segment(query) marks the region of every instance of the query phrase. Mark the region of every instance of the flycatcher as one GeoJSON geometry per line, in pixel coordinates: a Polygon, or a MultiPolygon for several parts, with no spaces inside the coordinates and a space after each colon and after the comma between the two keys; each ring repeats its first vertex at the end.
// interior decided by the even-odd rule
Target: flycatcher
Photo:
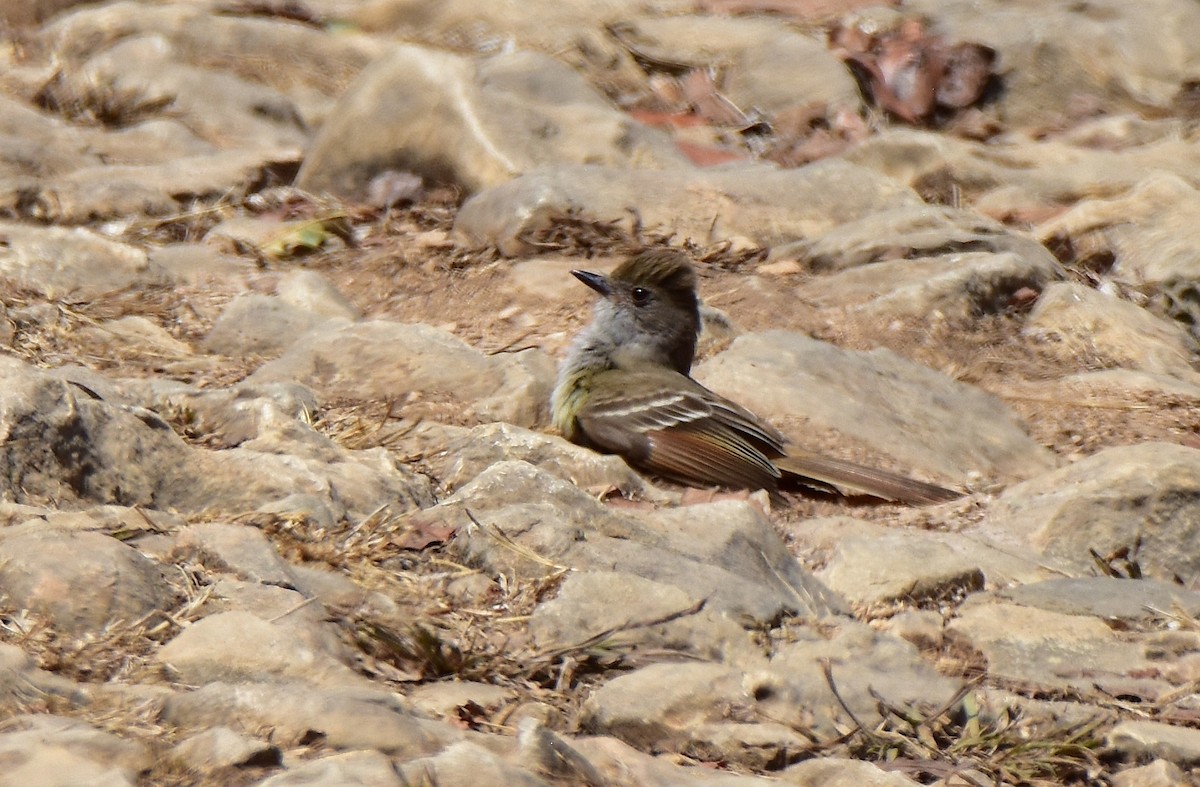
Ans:
{"type": "Polygon", "coordinates": [[[689,485],[767,490],[776,496],[780,481],[788,476],[823,489],[856,493],[917,505],[958,499],[962,494],[896,474],[817,454],[785,451],[785,438],[779,431],[744,408],[704,387],[689,376],[701,327],[696,272],[684,253],[667,248],[644,251],[621,264],[608,276],[577,270],[571,274],[601,295],[591,324],[575,339],[560,369],[552,400],[554,424],[571,441],[605,453],[618,454],[636,469],[689,485]]]}

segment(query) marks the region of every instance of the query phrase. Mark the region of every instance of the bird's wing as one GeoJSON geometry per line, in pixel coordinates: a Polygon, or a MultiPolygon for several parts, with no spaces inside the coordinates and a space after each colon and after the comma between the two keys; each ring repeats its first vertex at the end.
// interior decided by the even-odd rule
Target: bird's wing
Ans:
{"type": "Polygon", "coordinates": [[[644,372],[624,371],[595,386],[578,416],[578,424],[590,442],[598,448],[619,454],[634,464],[652,472],[693,483],[772,489],[779,474],[767,453],[781,453],[780,436],[743,409],[709,391],[691,379],[670,370],[648,370],[644,372]]]}

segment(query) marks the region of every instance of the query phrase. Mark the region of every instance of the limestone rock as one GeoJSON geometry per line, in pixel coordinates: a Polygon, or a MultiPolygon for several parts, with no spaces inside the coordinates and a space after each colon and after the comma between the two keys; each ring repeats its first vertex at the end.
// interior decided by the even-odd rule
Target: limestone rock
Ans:
{"type": "Polygon", "coordinates": [[[1090,566],[1089,548],[1103,556],[1140,543],[1140,549],[1134,556],[1146,576],[1169,580],[1176,575],[1191,576],[1200,570],[1200,559],[1189,546],[1200,534],[1200,504],[1195,502],[1200,486],[1200,451],[1170,443],[1147,443],[1105,449],[1095,455],[1005,490],[989,513],[986,530],[995,536],[1083,566],[1090,566]]]}
{"type": "Polygon", "coordinates": [[[165,280],[163,276],[151,266],[144,251],[109,239],[84,228],[41,227],[0,221],[0,274],[50,297],[70,296],[89,298],[112,292],[128,286],[165,280]]]}
{"type": "Polygon", "coordinates": [[[136,785],[139,774],[150,767],[152,759],[150,752],[143,744],[123,739],[110,732],[102,731],[80,721],[50,714],[11,716],[0,725],[0,755],[6,763],[4,779],[12,784],[35,785],[100,784],[122,787],[136,785]]]}
{"type": "Polygon", "coordinates": [[[678,171],[625,170],[595,166],[555,166],[532,172],[503,185],[481,191],[465,203],[456,218],[454,232],[461,243],[474,246],[494,246],[507,256],[519,256],[535,250],[527,241],[554,218],[575,214],[600,222],[630,223],[632,217],[642,229],[667,229],[680,238],[705,245],[728,241],[768,247],[825,232],[838,225],[886,209],[919,204],[919,198],[905,186],[842,160],[830,159],[795,169],[781,169],[761,164],[678,171]]]}
{"type": "Polygon", "coordinates": [[[167,613],[176,603],[175,592],[168,583],[161,568],[134,549],[109,536],[57,527],[36,520],[0,530],[0,593],[19,608],[32,609],[48,617],[57,629],[72,635],[98,632],[111,625],[134,625],[146,620],[156,622],[155,613],[167,613]]]}
{"type": "MultiPolygon", "coordinates": [[[[991,479],[1023,478],[1051,467],[1050,454],[1025,435],[1013,414],[995,397],[882,349],[866,353],[844,350],[793,332],[769,331],[739,337],[727,351],[701,364],[695,371],[696,379],[774,423],[785,433],[799,434],[815,425],[853,438],[904,467],[952,483],[962,483],[969,473],[991,479]]],[[[797,449],[805,450],[804,441],[796,440],[797,449]]]]}
{"type": "Polygon", "coordinates": [[[1108,747],[1128,756],[1152,756],[1159,757],[1182,767],[1191,768],[1200,762],[1200,731],[1184,727],[1146,720],[1121,721],[1107,736],[1106,743],[1108,747]]]}
{"type": "Polygon", "coordinates": [[[499,420],[527,426],[543,421],[554,373],[548,358],[533,350],[510,355],[486,356],[447,332],[424,325],[412,325],[381,321],[369,321],[317,330],[293,344],[282,357],[263,366],[249,378],[251,382],[302,381],[324,397],[358,401],[391,399],[407,395],[472,403],[471,410],[482,420],[499,420]]]}
{"type": "Polygon", "coordinates": [[[278,356],[308,331],[329,322],[330,318],[288,303],[277,297],[257,294],[244,294],[236,297],[224,310],[203,342],[204,348],[211,352],[233,356],[255,355],[278,356]]]}
{"type": "Polygon", "coordinates": [[[349,656],[337,646],[335,637],[323,629],[288,618],[274,622],[265,620],[250,612],[232,611],[208,616],[192,624],[159,650],[155,658],[186,683],[197,685],[227,681],[262,681],[273,679],[304,681],[313,685],[365,687],[370,683],[343,663],[349,656]]]}
{"type": "Polygon", "coordinates": [[[662,133],[642,126],[609,106],[580,75],[546,55],[525,51],[503,53],[479,61],[418,45],[402,44],[367,68],[342,97],[334,113],[313,142],[297,177],[298,187],[348,196],[363,194],[371,177],[383,170],[412,171],[431,181],[456,184],[469,193],[500,184],[539,166],[558,163],[590,163],[623,166],[686,168],[686,160],[662,133]]]}
{"type": "Polygon", "coordinates": [[[398,775],[391,759],[377,751],[349,751],[300,763],[259,783],[258,787],[306,787],[313,784],[328,785],[360,785],[364,787],[404,787],[405,781],[398,775]]]}
{"type": "Polygon", "coordinates": [[[203,771],[232,766],[277,766],[281,764],[282,754],[278,747],[240,734],[226,727],[217,726],[183,740],[173,748],[172,755],[192,769],[203,771]]]}
{"type": "Polygon", "coordinates": [[[163,722],[184,728],[199,728],[223,725],[251,734],[265,727],[275,728],[274,740],[280,745],[289,746],[308,736],[319,734],[334,749],[374,749],[406,759],[429,755],[464,737],[464,733],[446,724],[419,718],[408,711],[392,693],[365,689],[316,687],[306,681],[291,683],[209,683],[194,691],[171,696],[165,702],[161,716],[163,722]]]}
{"type": "Polygon", "coordinates": [[[523,462],[505,461],[492,466],[438,507],[416,515],[461,524],[453,545],[464,559],[489,571],[541,578],[551,569],[546,565],[609,570],[616,565],[624,572],[677,587],[694,598],[706,598],[706,608],[766,623],[788,612],[815,617],[843,610],[845,605],[795,560],[762,514],[746,503],[731,501],[656,512],[639,518],[608,509],[574,486],[523,462]],[[531,551],[536,560],[498,544],[493,529],[531,551]]]}
{"type": "Polygon", "coordinates": [[[1200,382],[1192,364],[1196,343],[1181,326],[1162,319],[1134,304],[1076,283],[1062,282],[1050,285],[1040,296],[1026,323],[1025,334],[1038,339],[1050,352],[1060,356],[1067,362],[1082,362],[1101,367],[1117,366],[1177,377],[1193,383],[1200,382]]]}

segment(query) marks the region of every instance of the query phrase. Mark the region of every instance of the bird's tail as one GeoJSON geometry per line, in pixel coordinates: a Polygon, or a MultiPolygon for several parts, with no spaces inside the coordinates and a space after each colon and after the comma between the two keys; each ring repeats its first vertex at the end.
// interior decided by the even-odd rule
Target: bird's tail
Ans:
{"type": "Polygon", "coordinates": [[[963,497],[962,493],[893,473],[830,457],[815,454],[797,453],[774,459],[774,463],[785,475],[816,481],[823,486],[830,486],[843,493],[857,493],[914,505],[941,503],[963,497]]]}

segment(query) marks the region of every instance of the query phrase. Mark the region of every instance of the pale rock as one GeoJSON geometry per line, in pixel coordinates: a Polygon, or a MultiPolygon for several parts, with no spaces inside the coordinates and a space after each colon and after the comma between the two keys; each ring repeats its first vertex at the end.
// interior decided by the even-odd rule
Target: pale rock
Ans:
{"type": "Polygon", "coordinates": [[[464,404],[480,420],[505,421],[526,427],[544,421],[554,374],[552,361],[537,351],[489,356],[471,347],[448,332],[421,324],[404,324],[385,321],[368,321],[314,331],[297,340],[281,357],[262,366],[248,380],[253,382],[299,381],[311,387],[323,398],[357,401],[386,400],[408,395],[434,399],[449,399],[464,404]]]}
{"type": "Polygon", "coordinates": [[[178,214],[194,200],[241,199],[249,195],[274,167],[293,165],[299,158],[299,150],[285,149],[267,151],[232,149],[219,151],[210,155],[196,155],[177,158],[158,164],[99,165],[80,169],[56,178],[39,181],[28,192],[27,216],[44,222],[83,223],[105,218],[119,218],[133,214],[160,216],[178,214]]]}
{"type": "Polygon", "coordinates": [[[117,539],[98,533],[72,530],[35,520],[21,525],[11,526],[0,531],[0,593],[19,608],[31,609],[49,618],[55,628],[70,635],[97,633],[110,626],[133,625],[146,621],[159,622],[156,613],[166,613],[176,605],[176,596],[161,567],[117,539]]]}
{"type": "Polygon", "coordinates": [[[970,473],[996,480],[1022,479],[1052,467],[1052,455],[1024,433],[1013,413],[996,397],[883,349],[866,352],[851,351],[792,332],[776,330],[744,335],[735,340],[729,349],[700,365],[693,374],[700,382],[766,418],[787,434],[802,434],[816,426],[854,439],[906,468],[951,483],[962,483],[970,473]]]}
{"type": "Polygon", "coordinates": [[[840,593],[852,603],[867,604],[901,601],[916,603],[965,595],[983,588],[985,578],[976,561],[936,538],[911,537],[908,533],[899,532],[879,538],[843,540],[835,550],[830,561],[818,575],[834,592],[840,593]]]}
{"type": "Polygon", "coordinates": [[[1184,774],[1177,765],[1167,760],[1157,759],[1149,764],[1125,769],[1115,774],[1112,778],[1112,787],[1188,787],[1189,782],[1184,774]]]}
{"type": "Polygon", "coordinates": [[[286,588],[293,584],[290,568],[263,532],[251,526],[214,522],[190,524],[180,530],[176,543],[177,549],[213,570],[230,573],[250,582],[274,585],[286,588]]]}
{"type": "Polygon", "coordinates": [[[564,738],[548,729],[540,722],[532,718],[526,718],[517,722],[518,748],[516,759],[522,766],[541,776],[560,781],[569,781],[589,787],[602,787],[607,783],[596,767],[564,738]]]}
{"type": "Polygon", "coordinates": [[[911,609],[902,611],[889,619],[886,626],[888,632],[912,644],[922,650],[932,650],[940,648],[944,642],[943,633],[944,620],[940,613],[924,609],[911,609]]]}
{"type": "Polygon", "coordinates": [[[813,270],[827,274],[804,281],[796,290],[798,296],[818,307],[848,307],[886,322],[897,318],[928,320],[941,319],[972,320],[979,315],[1001,312],[1011,305],[1014,293],[1023,287],[1039,291],[1049,283],[1065,276],[1061,266],[1043,245],[973,211],[922,204],[885,210],[843,224],[821,235],[774,248],[771,256],[783,261],[795,256],[813,270]]]}
{"type": "Polygon", "coordinates": [[[704,608],[706,599],[689,594],[679,587],[620,572],[585,571],[569,574],[556,597],[537,606],[529,620],[529,632],[535,647],[544,652],[567,651],[596,642],[618,651],[628,648],[633,652],[682,653],[694,658],[740,666],[761,665],[764,661],[761,647],[754,642],[752,636],[726,614],[704,608]]]}
{"type": "Polygon", "coordinates": [[[412,44],[397,44],[391,53],[371,64],[341,98],[335,110],[313,141],[295,182],[302,189],[347,197],[363,195],[371,176],[384,169],[411,171],[430,181],[456,184],[469,193],[500,184],[540,166],[561,163],[680,168],[690,166],[664,133],[644,126],[614,108],[575,71],[546,55],[525,51],[508,52],[481,59],[470,59],[453,53],[412,44]]]}
{"type": "MultiPolygon", "coordinates": [[[[1176,173],[1192,171],[1200,164],[1200,153],[1187,139],[1169,139],[1124,150],[1104,150],[1051,140],[999,140],[986,144],[922,130],[894,128],[872,135],[843,154],[844,159],[919,190],[962,186],[976,211],[999,217],[1021,210],[1068,204],[1087,197],[1107,197],[1135,187],[1153,173],[1176,173]]],[[[947,202],[954,194],[946,193],[947,202]]]]}
{"type": "Polygon", "coordinates": [[[1200,192],[1195,183],[1185,180],[1176,173],[1157,172],[1149,175],[1128,192],[1110,197],[1100,197],[1080,202],[1061,214],[1040,224],[1036,229],[1037,238],[1048,245],[1069,242],[1074,248],[1087,250],[1091,255],[1106,249],[1113,257],[1112,273],[1134,284],[1156,284],[1179,279],[1195,280],[1200,277],[1200,239],[1196,238],[1197,228],[1193,219],[1200,207],[1200,192]]]}
{"type": "Polygon", "coordinates": [[[1053,612],[998,601],[980,600],[964,604],[959,610],[958,616],[946,625],[947,636],[978,651],[987,659],[988,675],[1004,680],[1051,689],[1090,689],[1099,681],[1116,676],[1124,676],[1147,667],[1141,647],[1119,635],[1098,618],[1053,612]]]}
{"type": "Polygon", "coordinates": [[[208,771],[231,766],[245,766],[270,767],[282,764],[282,753],[277,746],[248,737],[223,726],[217,726],[187,738],[172,748],[171,754],[189,768],[201,771],[208,771]]]}
{"type": "Polygon", "coordinates": [[[762,164],[674,171],[560,165],[536,171],[476,194],[465,203],[455,219],[454,234],[459,242],[471,246],[493,246],[507,256],[521,256],[537,250],[527,239],[559,217],[575,214],[595,221],[629,226],[635,222],[643,230],[666,230],[681,240],[707,245],[744,237],[764,248],[826,232],[840,224],[892,208],[921,204],[918,196],[904,185],[841,159],[827,159],[800,168],[784,169],[762,164]]]}
{"type": "Polygon", "coordinates": [[[807,760],[784,769],[779,775],[780,783],[802,787],[914,787],[919,783],[897,771],[886,771],[869,762],[838,757],[822,757],[807,760]]]}
{"type": "Polygon", "coordinates": [[[513,765],[477,743],[464,741],[451,745],[441,752],[433,756],[408,761],[399,766],[398,770],[402,784],[419,783],[423,778],[443,787],[548,787],[549,783],[519,766],[513,765]]]}
{"type": "Polygon", "coordinates": [[[306,680],[289,683],[209,683],[193,691],[174,695],[166,699],[161,716],[162,721],[179,727],[200,728],[223,725],[244,733],[252,734],[266,727],[274,728],[274,739],[280,746],[290,746],[315,733],[321,735],[327,744],[336,749],[373,749],[405,759],[430,755],[465,737],[463,732],[447,724],[416,717],[393,693],[363,688],[315,686],[306,680]]]}
{"type": "Polygon", "coordinates": [[[362,312],[345,297],[329,279],[313,270],[298,269],[289,271],[282,276],[276,286],[277,296],[284,302],[309,312],[327,317],[355,321],[362,318],[362,312]]]}
{"type": "Polygon", "coordinates": [[[614,737],[606,736],[586,736],[574,738],[571,745],[611,784],[629,784],[641,787],[665,787],[669,785],[697,785],[701,787],[762,787],[778,783],[773,776],[753,776],[680,763],[679,758],[668,755],[653,756],[637,749],[614,737]]]}
{"type": "Polygon", "coordinates": [[[164,275],[150,264],[145,251],[110,239],[84,228],[47,227],[0,221],[0,274],[51,298],[65,297],[93,298],[137,284],[150,284],[164,281],[164,275]]]}
{"type": "Polygon", "coordinates": [[[306,564],[288,564],[288,571],[295,585],[305,598],[319,599],[318,609],[322,606],[342,610],[363,610],[369,614],[398,615],[397,603],[385,593],[367,589],[349,577],[321,563],[306,564]]]}
{"type": "Polygon", "coordinates": [[[310,330],[327,325],[331,318],[285,301],[279,297],[252,293],[244,293],[234,298],[222,312],[202,342],[203,348],[209,352],[235,357],[260,355],[270,357],[278,356],[310,330]]]}
{"type": "Polygon", "coordinates": [[[285,771],[258,783],[257,787],[309,787],[314,784],[326,787],[407,787],[408,783],[401,777],[391,759],[378,751],[350,751],[299,762],[285,771]]]}
{"type": "Polygon", "coordinates": [[[842,700],[864,725],[875,725],[880,718],[878,696],[893,706],[928,712],[944,706],[959,691],[962,681],[937,674],[912,643],[851,620],[832,628],[821,629],[809,627],[797,630],[787,643],[779,643],[766,669],[747,672],[743,690],[751,696],[756,714],[794,729],[806,729],[820,739],[837,738],[847,725],[854,724],[831,691],[822,666],[828,661],[833,682],[842,700]]]}
{"type": "Polygon", "coordinates": [[[972,567],[981,572],[988,587],[1003,587],[1061,577],[1070,565],[1039,555],[1036,551],[1019,545],[999,544],[985,532],[956,533],[939,530],[898,529],[847,516],[812,517],[789,533],[792,542],[806,559],[825,567],[824,581],[838,583],[844,593],[858,581],[890,583],[893,572],[918,575],[924,570],[920,566],[902,565],[893,556],[894,549],[900,555],[908,555],[908,563],[917,555],[931,550],[941,554],[946,562],[972,567]],[[828,576],[831,563],[839,564],[840,579],[828,576]],[[865,561],[858,567],[854,566],[853,560],[865,561]]]}
{"type": "Polygon", "coordinates": [[[1126,756],[1137,757],[1156,757],[1188,769],[1200,764],[1200,730],[1148,720],[1130,720],[1121,722],[1107,734],[1105,742],[1106,747],[1126,756]]]}
{"type": "Polygon", "coordinates": [[[333,632],[320,624],[315,625],[289,617],[273,622],[246,611],[231,611],[211,615],[191,624],[158,651],[154,657],[182,682],[195,685],[226,681],[296,680],[323,687],[370,687],[370,681],[344,664],[351,659],[333,632]]]}
{"type": "Polygon", "coordinates": [[[271,151],[301,148],[307,139],[298,111],[284,95],[266,85],[240,77],[234,72],[194,66],[183,60],[168,37],[150,33],[124,38],[93,56],[79,68],[63,70],[66,89],[85,94],[90,85],[105,85],[114,91],[136,94],[142,101],[169,100],[169,109],[187,118],[189,128],[201,139],[223,148],[236,146],[271,151]]]}
{"type": "Polygon", "coordinates": [[[449,718],[454,719],[457,709],[470,704],[479,706],[489,711],[493,711],[517,699],[518,695],[513,689],[474,681],[451,680],[425,683],[416,687],[406,695],[415,708],[436,717],[449,718]]]}
{"type": "Polygon", "coordinates": [[[1081,363],[1103,367],[1117,366],[1172,376],[1194,384],[1200,383],[1200,377],[1191,366],[1197,343],[1181,326],[1165,320],[1134,304],[1073,282],[1059,282],[1051,285],[1041,294],[1027,319],[1023,334],[1039,341],[1039,345],[1068,363],[1081,363]]]}
{"type": "Polygon", "coordinates": [[[1058,613],[1098,618],[1102,620],[1126,624],[1146,624],[1178,609],[1191,616],[1200,616],[1200,593],[1174,583],[1150,579],[1132,580],[1106,576],[1051,579],[997,590],[994,595],[997,599],[1058,613]]]}
{"type": "Polygon", "coordinates": [[[844,603],[819,582],[791,555],[764,515],[748,503],[731,501],[663,510],[638,516],[608,508],[574,486],[524,462],[506,461],[493,465],[439,506],[410,516],[433,517],[442,522],[461,524],[452,546],[463,560],[493,573],[541,578],[556,566],[608,570],[620,565],[622,572],[680,588],[692,598],[705,598],[708,609],[763,623],[788,613],[820,617],[845,610],[844,603]],[[539,557],[527,557],[499,543],[491,531],[497,531],[539,557]]]}
{"type": "MultiPolygon", "coordinates": [[[[66,703],[73,706],[83,705],[90,699],[87,689],[70,679],[38,668],[31,657],[15,645],[0,642],[0,701],[7,707],[28,706],[36,702],[42,702],[49,698],[53,701],[66,703]]],[[[20,623],[10,617],[9,626],[16,630],[20,623]]]]}
{"type": "Polygon", "coordinates": [[[191,347],[186,343],[177,339],[161,326],[142,316],[129,316],[105,322],[84,329],[81,333],[109,349],[109,354],[115,357],[130,353],[142,353],[159,357],[163,363],[173,360],[190,358],[193,353],[191,347]]]}
{"type": "Polygon", "coordinates": [[[590,449],[575,445],[561,438],[501,422],[482,425],[468,429],[437,424],[422,424],[412,436],[442,486],[451,491],[460,488],[498,461],[518,460],[528,462],[586,490],[600,492],[614,490],[626,497],[655,499],[665,497],[617,456],[601,454],[590,449]]]}
{"type": "Polygon", "coordinates": [[[0,757],[5,762],[4,779],[6,783],[31,787],[63,787],[67,785],[100,784],[121,787],[137,784],[139,775],[150,768],[152,756],[145,744],[123,739],[112,733],[97,729],[84,722],[50,714],[11,716],[0,724],[0,757]]]}
{"type": "Polygon", "coordinates": [[[858,111],[861,101],[859,90],[848,68],[829,49],[825,41],[801,34],[769,18],[672,15],[631,20],[621,31],[622,37],[634,44],[643,55],[667,62],[686,64],[696,69],[709,68],[714,63],[722,63],[722,92],[743,112],[761,111],[772,115],[798,106],[823,103],[829,116],[842,109],[858,111]]]}
{"type": "Polygon", "coordinates": [[[149,260],[173,280],[191,284],[224,281],[248,271],[252,263],[234,256],[225,254],[209,245],[201,242],[181,242],[158,246],[148,251],[149,260]]]}
{"type": "Polygon", "coordinates": [[[1168,110],[1181,86],[1200,62],[1200,45],[1187,31],[1200,27],[1200,8],[1182,0],[1151,0],[1134,7],[1116,0],[1102,0],[1083,6],[1023,2],[1015,4],[996,0],[917,0],[905,6],[906,13],[935,20],[934,29],[951,40],[980,42],[998,51],[1004,77],[1004,90],[996,101],[1007,123],[1051,125],[1062,122],[1061,111],[1084,96],[1097,96],[1108,115],[1128,110],[1146,114],[1148,108],[1168,110]],[[1051,31],[1070,31],[1070,35],[1056,35],[1051,31]]]}
{"type": "Polygon", "coordinates": [[[1154,442],[1108,448],[1082,460],[1007,489],[994,503],[981,527],[993,539],[1029,548],[1077,567],[1081,573],[1092,565],[1089,548],[1103,556],[1140,542],[1140,550],[1134,555],[1145,576],[1167,580],[1193,576],[1200,572],[1200,557],[1190,547],[1200,536],[1200,451],[1175,444],[1154,442]]]}

